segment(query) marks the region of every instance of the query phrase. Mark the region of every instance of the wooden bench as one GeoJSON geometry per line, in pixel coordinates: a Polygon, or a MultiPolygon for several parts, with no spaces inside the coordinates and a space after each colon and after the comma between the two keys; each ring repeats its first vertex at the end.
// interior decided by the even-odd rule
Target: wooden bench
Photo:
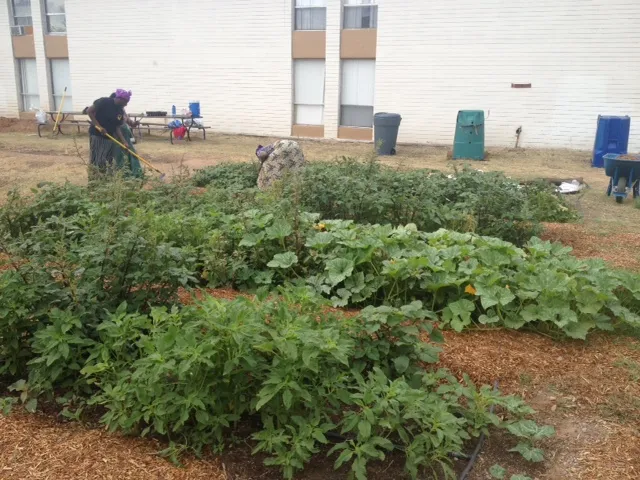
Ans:
{"type": "MultiPolygon", "coordinates": [[[[131,130],[137,129],[138,133],[138,138],[142,140],[142,130],[147,130],[148,134],[151,135],[151,130],[154,130],[164,132],[169,132],[170,143],[174,145],[174,137],[173,133],[175,129],[180,127],[171,127],[167,124],[147,122],[138,122],[138,126],[131,130]]],[[[81,127],[89,128],[91,124],[90,120],[86,119],[81,120],[71,119],[63,117],[62,121],[58,122],[57,133],[63,134],[61,127],[65,125],[73,125],[77,127],[78,134],[81,130],[81,127]]],[[[187,129],[187,140],[191,142],[191,138],[190,134],[193,129],[202,131],[203,140],[206,140],[206,130],[212,127],[210,127],[192,123],[187,129]]],[[[38,123],[37,126],[38,136],[42,137],[41,131],[43,127],[49,128],[53,128],[52,124],[48,123],[38,123]]],[[[81,114],[67,113],[66,116],[73,115],[79,115],[81,114]]],[[[161,119],[166,117],[157,117],[161,119]]],[[[155,118],[153,117],[145,117],[148,118],[155,118]]]]}
{"type": "MultiPolygon", "coordinates": [[[[90,120],[65,120],[58,123],[59,133],[62,133],[61,127],[65,125],[75,125],[79,134],[82,125],[88,128],[90,127],[90,120]]],[[[41,137],[41,131],[43,127],[47,127],[52,129],[54,126],[49,123],[38,123],[37,126],[38,132],[38,136],[41,137]]]]}

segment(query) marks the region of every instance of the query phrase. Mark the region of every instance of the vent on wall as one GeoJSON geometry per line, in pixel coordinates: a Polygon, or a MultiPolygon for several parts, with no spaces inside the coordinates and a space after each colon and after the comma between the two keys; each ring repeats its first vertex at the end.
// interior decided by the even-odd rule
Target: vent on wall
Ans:
{"type": "Polygon", "coordinates": [[[532,84],[530,83],[512,83],[511,86],[511,88],[522,89],[528,88],[532,88],[532,84]]]}

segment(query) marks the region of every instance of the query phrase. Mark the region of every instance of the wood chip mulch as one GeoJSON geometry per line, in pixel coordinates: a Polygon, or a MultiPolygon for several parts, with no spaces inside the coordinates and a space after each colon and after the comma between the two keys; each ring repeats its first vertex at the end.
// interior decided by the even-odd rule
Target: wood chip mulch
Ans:
{"type": "MultiPolygon", "coordinates": [[[[441,366],[448,368],[458,375],[466,373],[476,382],[491,384],[498,379],[502,391],[520,395],[530,399],[543,387],[552,384],[558,392],[555,402],[596,411],[610,404],[612,398],[640,398],[640,382],[633,381],[632,372],[622,366],[621,361],[637,362],[640,367],[640,342],[602,334],[594,334],[586,341],[556,341],[538,334],[508,330],[489,330],[485,331],[472,331],[460,334],[449,332],[444,333],[446,343],[441,354],[441,366]],[[567,396],[562,398],[564,392],[567,396]]],[[[629,418],[640,427],[640,415],[629,418]]],[[[630,410],[637,413],[632,404],[628,404],[630,410]]]]}
{"type": "Polygon", "coordinates": [[[640,271],[640,234],[631,233],[605,234],[593,233],[580,224],[558,224],[551,223],[546,224],[542,239],[557,242],[573,248],[573,254],[579,258],[597,258],[605,260],[609,265],[629,270],[640,271]]]}
{"type": "Polygon", "coordinates": [[[205,480],[228,480],[221,461],[185,459],[184,468],[178,468],[156,453],[166,447],[150,440],[128,438],[108,433],[101,429],[90,429],[74,423],[59,423],[49,417],[17,413],[8,417],[0,416],[0,480],[205,480]]]}
{"type": "MultiPolygon", "coordinates": [[[[594,333],[587,341],[556,341],[538,334],[507,330],[488,331],[472,331],[464,333],[445,332],[445,342],[439,366],[448,368],[460,378],[466,372],[476,384],[491,384],[498,379],[501,392],[521,395],[537,410],[536,421],[553,425],[558,433],[545,447],[547,453],[547,471],[536,479],[616,480],[640,478],[640,383],[622,362],[640,367],[640,341],[594,333]]],[[[491,458],[491,445],[484,461],[479,462],[487,470],[493,463],[508,462],[504,457],[504,444],[493,448],[501,458],[491,458]]]]}

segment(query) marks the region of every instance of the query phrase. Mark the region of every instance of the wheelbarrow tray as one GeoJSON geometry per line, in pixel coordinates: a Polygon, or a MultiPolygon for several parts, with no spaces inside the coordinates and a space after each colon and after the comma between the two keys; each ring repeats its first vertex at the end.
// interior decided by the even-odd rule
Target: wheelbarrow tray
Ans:
{"type": "Polygon", "coordinates": [[[608,177],[614,177],[618,168],[617,177],[624,177],[631,183],[635,182],[640,176],[640,155],[630,154],[615,154],[612,153],[604,155],[604,160],[605,172],[608,177]]]}

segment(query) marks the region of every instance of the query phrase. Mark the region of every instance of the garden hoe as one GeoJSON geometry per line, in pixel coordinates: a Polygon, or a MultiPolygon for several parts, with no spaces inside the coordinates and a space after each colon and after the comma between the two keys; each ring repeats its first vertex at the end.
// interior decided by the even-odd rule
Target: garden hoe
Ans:
{"type": "Polygon", "coordinates": [[[63,93],[61,100],[56,117],[52,133],[52,136],[55,136],[59,127],[60,119],[65,101],[67,91],[67,87],[65,87],[63,93]]]}
{"type": "Polygon", "coordinates": [[[123,149],[123,150],[132,155],[150,169],[160,174],[160,180],[163,181],[165,180],[166,174],[161,171],[154,166],[149,162],[141,157],[139,155],[117,140],[112,136],[106,132],[104,132],[104,135],[123,149]]]}

